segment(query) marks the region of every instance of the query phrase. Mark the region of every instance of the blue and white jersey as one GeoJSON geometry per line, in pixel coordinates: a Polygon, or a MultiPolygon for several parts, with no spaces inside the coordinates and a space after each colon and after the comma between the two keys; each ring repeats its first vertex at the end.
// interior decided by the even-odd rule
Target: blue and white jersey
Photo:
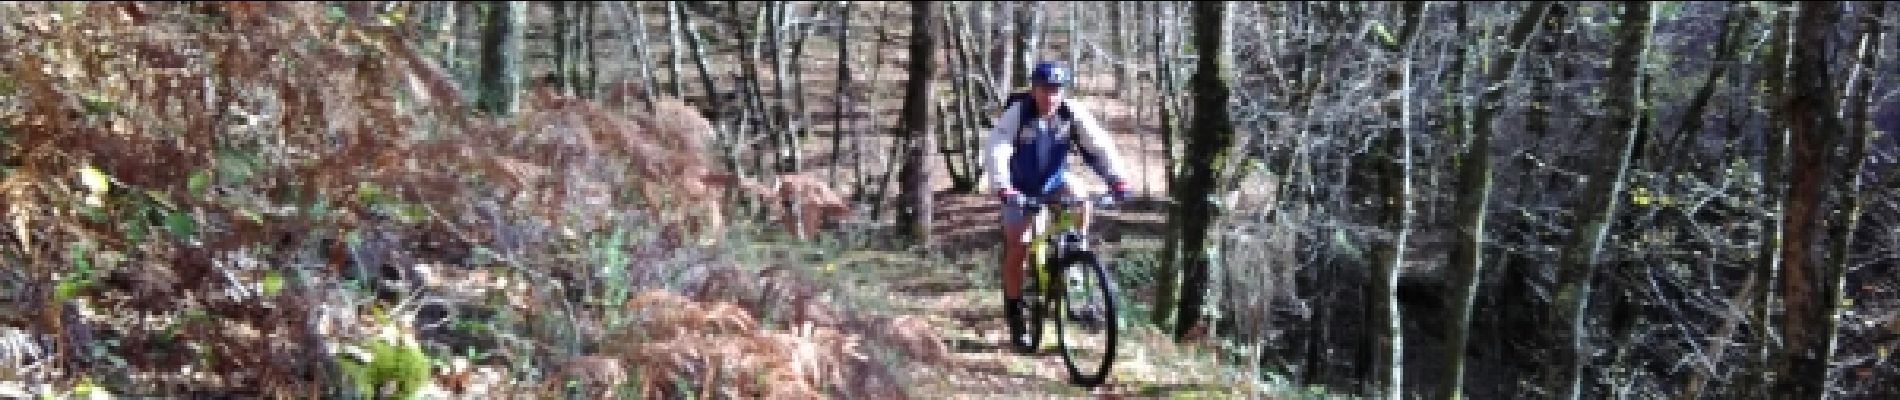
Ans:
{"type": "Polygon", "coordinates": [[[1084,160],[1099,174],[1112,181],[1125,176],[1119,156],[1113,147],[1113,142],[1092,114],[1082,107],[1063,98],[1069,111],[1067,118],[1053,111],[1024,123],[1023,113],[1035,111],[1034,101],[1024,101],[1012,106],[996,119],[991,133],[983,149],[983,159],[987,166],[988,178],[993,190],[1012,188],[1028,196],[1040,197],[1053,192],[1066,184],[1067,155],[1079,144],[1084,151],[1084,160]]]}

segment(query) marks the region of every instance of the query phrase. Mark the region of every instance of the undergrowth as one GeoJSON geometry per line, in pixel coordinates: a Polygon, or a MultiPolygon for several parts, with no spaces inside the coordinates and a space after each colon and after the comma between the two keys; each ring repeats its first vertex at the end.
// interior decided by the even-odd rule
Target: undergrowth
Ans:
{"type": "MultiPolygon", "coordinates": [[[[5,204],[0,256],[8,264],[0,306],[9,350],[1,378],[42,395],[97,390],[132,396],[340,397],[370,394],[414,395],[433,390],[462,395],[544,397],[580,391],[658,397],[904,397],[903,386],[887,368],[923,338],[901,319],[841,310],[827,295],[828,285],[808,279],[810,259],[760,252],[747,244],[791,217],[773,205],[750,211],[727,205],[799,203],[826,190],[794,176],[759,182],[719,172],[708,159],[712,125],[677,100],[663,100],[648,110],[623,98],[581,99],[530,89],[517,115],[497,117],[470,114],[458,83],[405,39],[417,28],[403,18],[407,5],[258,2],[60,2],[0,4],[6,22],[0,69],[0,204],[5,204]]],[[[838,207],[809,203],[810,216],[836,215],[838,207]]]]}

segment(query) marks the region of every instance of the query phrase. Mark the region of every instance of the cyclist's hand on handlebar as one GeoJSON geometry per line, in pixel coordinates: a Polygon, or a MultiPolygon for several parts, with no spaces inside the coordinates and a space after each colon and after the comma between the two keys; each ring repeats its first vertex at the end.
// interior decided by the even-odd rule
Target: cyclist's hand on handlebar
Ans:
{"type": "Polygon", "coordinates": [[[998,191],[999,200],[1003,202],[1005,205],[1016,206],[1023,206],[1029,203],[1028,198],[1024,195],[1012,188],[1003,188],[998,191]]]}
{"type": "Polygon", "coordinates": [[[1116,203],[1126,202],[1130,195],[1129,188],[1127,182],[1118,180],[1110,183],[1110,200],[1116,203]]]}

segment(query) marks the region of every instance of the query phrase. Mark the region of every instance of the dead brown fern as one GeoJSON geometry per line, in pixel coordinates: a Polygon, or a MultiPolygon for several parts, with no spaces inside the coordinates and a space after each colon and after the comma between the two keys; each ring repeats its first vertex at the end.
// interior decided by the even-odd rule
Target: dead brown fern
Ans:
{"type": "MultiPolygon", "coordinates": [[[[647,213],[681,245],[723,236],[731,192],[768,205],[793,198],[806,213],[801,221],[778,213],[781,224],[813,229],[848,212],[836,195],[813,179],[786,176],[764,183],[723,172],[709,159],[712,124],[679,99],[660,99],[650,111],[534,90],[520,114],[503,120],[470,117],[453,78],[405,40],[404,26],[375,23],[366,8],[352,8],[344,21],[330,21],[325,4],[284,2],[126,2],[52,3],[10,3],[9,37],[0,39],[0,66],[15,90],[0,99],[0,124],[15,140],[0,157],[19,164],[0,181],[0,222],[6,225],[4,252],[26,262],[38,294],[34,332],[53,333],[69,329],[52,294],[56,276],[71,274],[72,242],[86,241],[126,257],[103,267],[105,283],[78,294],[103,300],[103,306],[176,318],[184,310],[215,311],[225,326],[189,325],[181,339],[210,343],[219,362],[203,386],[263,387],[275,394],[315,383],[323,341],[346,340],[345,334],[311,329],[336,291],[318,286],[338,282],[366,249],[341,239],[351,234],[386,231],[405,260],[459,262],[475,247],[500,248],[512,225],[566,228],[583,235],[611,228],[608,215],[647,213]],[[271,299],[208,300],[242,283],[229,265],[240,254],[307,251],[321,264],[310,282],[271,299]],[[129,228],[157,211],[190,219],[188,234],[146,233],[147,240],[131,240],[129,228]],[[90,194],[73,178],[82,168],[95,168],[112,179],[108,197],[96,211],[79,207],[90,194]],[[501,215],[480,214],[485,203],[501,215]]],[[[808,292],[772,301],[728,280],[727,301],[705,302],[652,294],[634,302],[653,319],[620,335],[642,335],[616,354],[626,360],[657,360],[652,375],[714,380],[704,362],[738,363],[748,372],[799,384],[737,386],[746,394],[815,397],[845,369],[854,338],[836,331],[841,317],[808,292]],[[766,307],[790,307],[791,321],[811,322],[802,334],[766,331],[755,318],[766,307]]],[[[511,258],[506,262],[564,272],[567,280],[591,280],[582,267],[556,260],[511,258]]],[[[203,360],[174,356],[139,360],[140,368],[171,371],[203,360]]],[[[553,254],[555,238],[535,238],[513,255],[553,254]]],[[[128,327],[125,342],[151,341],[151,327],[128,327]]],[[[272,268],[285,268],[297,259],[272,255],[272,268]]],[[[56,346],[70,358],[73,342],[56,346]]]]}
{"type": "MultiPolygon", "coordinates": [[[[896,349],[900,356],[924,360],[941,360],[948,352],[928,325],[913,317],[884,318],[876,317],[845,323],[837,315],[815,319],[799,309],[831,309],[812,297],[803,297],[784,306],[786,321],[779,330],[756,324],[751,313],[732,302],[699,300],[672,292],[657,290],[636,295],[625,306],[635,323],[609,335],[600,347],[603,354],[625,359],[643,396],[677,397],[696,394],[748,398],[818,398],[827,393],[851,393],[886,398],[903,397],[902,391],[890,386],[866,386],[861,383],[866,376],[887,373],[868,354],[882,348],[896,349]],[[701,393],[681,393],[680,387],[693,388],[701,393]]],[[[717,277],[736,278],[736,274],[714,274],[701,296],[727,297],[739,295],[728,290],[746,287],[717,277]]]]}
{"type": "Polygon", "coordinates": [[[615,389],[628,381],[628,374],[620,359],[600,356],[580,356],[562,363],[542,386],[540,395],[554,397],[566,397],[567,388],[571,387],[578,390],[578,395],[582,398],[604,399],[609,398],[619,398],[615,389]]]}

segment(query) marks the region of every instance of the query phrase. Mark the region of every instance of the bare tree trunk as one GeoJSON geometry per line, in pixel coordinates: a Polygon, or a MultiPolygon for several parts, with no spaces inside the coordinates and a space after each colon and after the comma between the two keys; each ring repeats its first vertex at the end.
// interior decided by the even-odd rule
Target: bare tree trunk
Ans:
{"type": "MultiPolygon", "coordinates": [[[[599,80],[600,70],[599,53],[595,36],[600,11],[598,3],[588,2],[583,6],[584,14],[584,25],[581,30],[580,43],[582,51],[586,56],[586,63],[583,67],[585,73],[582,94],[589,98],[597,98],[600,90],[600,84],[599,80]]],[[[644,18],[636,18],[642,21],[639,26],[642,30],[642,40],[641,69],[648,78],[648,86],[647,91],[650,97],[652,91],[657,90],[651,83],[650,63],[645,53],[644,24],[644,18]]]]}
{"type": "Polygon", "coordinates": [[[952,122],[956,120],[950,104],[959,100],[955,98],[939,98],[933,100],[934,134],[941,143],[934,149],[942,158],[945,169],[952,181],[952,192],[972,193],[975,186],[974,164],[965,162],[967,154],[973,153],[965,135],[952,122]]]}
{"type": "MultiPolygon", "coordinates": [[[[460,39],[461,10],[465,5],[461,3],[452,2],[448,3],[442,3],[443,17],[436,26],[436,34],[434,40],[439,42],[440,48],[439,56],[443,65],[452,73],[461,69],[457,67],[463,64],[459,60],[458,46],[460,39]]],[[[459,73],[452,76],[464,76],[459,73]]]]}
{"type": "Polygon", "coordinates": [[[1227,159],[1233,147],[1235,133],[1228,105],[1231,93],[1228,81],[1228,45],[1225,35],[1229,4],[1224,2],[1197,2],[1193,4],[1196,46],[1200,53],[1199,65],[1194,76],[1195,108],[1193,126],[1187,145],[1189,165],[1185,169],[1180,186],[1170,186],[1174,196],[1170,219],[1180,221],[1178,249],[1183,252],[1180,262],[1182,274],[1181,297],[1175,312],[1177,323],[1173,331],[1177,340],[1187,340],[1191,333],[1202,328],[1200,319],[1210,281],[1209,269],[1214,261],[1210,237],[1213,223],[1221,211],[1212,201],[1214,189],[1226,171],[1221,171],[1218,161],[1227,159]]]}
{"type": "MultiPolygon", "coordinates": [[[[1763,217],[1759,222],[1763,227],[1759,246],[1757,274],[1774,283],[1783,268],[1781,248],[1785,245],[1785,228],[1779,218],[1785,210],[1787,173],[1785,162],[1788,151],[1787,123],[1784,119],[1770,116],[1763,140],[1769,144],[1761,166],[1763,217]]],[[[1787,78],[1790,49],[1793,45],[1793,19],[1790,13],[1791,5],[1784,1],[1772,3],[1777,17],[1768,44],[1771,48],[1766,59],[1767,71],[1760,83],[1770,103],[1782,103],[1788,95],[1785,90],[1787,78]]],[[[1769,376],[1775,369],[1773,355],[1778,348],[1773,341],[1758,339],[1747,373],[1742,374],[1741,387],[1735,393],[1756,394],[1765,399],[1775,383],[1769,376]]],[[[1778,328],[1772,319],[1776,290],[1762,290],[1751,319],[1755,328],[1754,338],[1770,338],[1778,328]]]]}
{"type": "Polygon", "coordinates": [[[682,23],[682,28],[686,34],[687,44],[691,54],[690,58],[694,63],[698,73],[704,93],[706,103],[706,109],[710,111],[707,119],[718,120],[723,113],[724,107],[708,64],[708,56],[704,48],[704,41],[698,30],[697,23],[687,18],[683,7],[675,7],[673,17],[682,23]]]}
{"type": "Polygon", "coordinates": [[[1014,60],[1010,82],[1019,85],[1027,85],[1029,70],[1038,56],[1034,51],[1038,37],[1037,33],[1041,16],[1042,2],[1032,1],[1016,2],[1016,23],[1014,35],[1014,60]]]}
{"type": "Polygon", "coordinates": [[[682,60],[686,53],[684,38],[687,29],[683,21],[683,13],[677,0],[670,0],[666,2],[667,23],[669,46],[669,54],[668,73],[670,90],[675,98],[684,99],[686,95],[683,74],[681,68],[682,60]]]}
{"type": "MultiPolygon", "coordinates": [[[[671,18],[679,23],[685,34],[690,51],[704,91],[704,108],[707,120],[720,121],[728,116],[708,65],[708,56],[704,48],[704,44],[696,23],[687,17],[683,8],[677,6],[672,8],[671,18]]],[[[737,129],[730,129],[718,139],[726,147],[721,153],[724,167],[735,176],[744,177],[744,171],[740,166],[735,138],[737,129]]]]}
{"type": "Polygon", "coordinates": [[[1003,78],[998,76],[998,63],[1007,63],[1007,57],[999,57],[998,49],[1002,48],[996,37],[1000,26],[995,11],[1001,2],[976,3],[968,7],[965,28],[969,37],[967,40],[970,68],[975,69],[969,73],[977,75],[973,79],[978,85],[979,94],[973,102],[977,105],[973,110],[980,119],[975,123],[982,124],[981,118],[987,108],[983,104],[994,104],[1010,89],[1003,84],[1003,78]]]}
{"type": "Polygon", "coordinates": [[[1829,330],[1825,355],[1830,359],[1838,348],[1841,309],[1838,305],[1843,303],[1845,273],[1850,265],[1850,255],[1855,246],[1855,233],[1859,226],[1868,193],[1862,190],[1863,171],[1868,155],[1869,144],[1875,137],[1875,131],[1868,117],[1873,107],[1872,94],[1875,71],[1879,71],[1881,66],[1876,55],[1884,34],[1879,19],[1885,15],[1886,3],[1882,2],[1856,3],[1856,8],[1868,7],[1872,9],[1859,13],[1860,37],[1857,47],[1859,59],[1850,76],[1851,88],[1844,108],[1850,108],[1847,120],[1853,123],[1841,132],[1849,141],[1847,158],[1841,161],[1845,164],[1844,173],[1837,178],[1835,192],[1844,197],[1844,211],[1835,216],[1830,234],[1833,244],[1828,262],[1828,280],[1821,283],[1828,285],[1828,303],[1830,307],[1826,325],[1829,330]]]}
{"type": "Polygon", "coordinates": [[[843,144],[846,101],[853,96],[850,86],[852,72],[850,66],[854,64],[851,58],[851,42],[846,39],[849,38],[854,1],[839,1],[839,26],[835,39],[839,50],[836,68],[836,89],[834,95],[834,107],[833,132],[828,182],[839,182],[837,174],[843,150],[843,144]]]}
{"type": "Polygon", "coordinates": [[[1374,294],[1372,301],[1371,335],[1374,373],[1369,386],[1377,397],[1400,399],[1403,395],[1403,358],[1404,338],[1401,309],[1397,301],[1398,281],[1406,255],[1407,241],[1411,233],[1410,221],[1413,214],[1413,200],[1411,140],[1408,130],[1410,124],[1411,42],[1415,36],[1424,7],[1423,2],[1405,2],[1400,4],[1402,23],[1399,35],[1394,41],[1383,43],[1385,52],[1397,59],[1383,79],[1386,91],[1398,94],[1383,104],[1388,127],[1378,140],[1378,155],[1384,196],[1381,225],[1390,232],[1391,238],[1380,243],[1375,250],[1375,263],[1369,292],[1374,294]]]}
{"type": "Polygon", "coordinates": [[[525,1],[497,1],[486,4],[485,28],[482,37],[482,52],[480,73],[481,91],[478,103],[479,110],[493,115],[502,116],[513,114],[516,108],[516,100],[520,86],[520,66],[522,35],[525,24],[525,1]]]}
{"type": "Polygon", "coordinates": [[[591,3],[575,2],[557,2],[550,5],[554,14],[555,31],[553,36],[555,55],[555,64],[554,78],[560,92],[569,96],[580,96],[585,90],[585,83],[583,77],[585,73],[583,61],[589,58],[584,48],[583,38],[587,36],[586,22],[591,12],[591,3]]]}
{"type": "MultiPolygon", "coordinates": [[[[1165,174],[1171,193],[1178,180],[1173,157],[1173,139],[1177,131],[1178,114],[1172,106],[1171,98],[1177,95],[1173,82],[1172,50],[1167,34],[1169,27],[1163,21],[1161,9],[1169,4],[1162,2],[1150,2],[1155,8],[1153,25],[1157,83],[1161,98],[1159,102],[1161,133],[1165,158],[1165,174]]],[[[1157,272],[1156,298],[1151,321],[1157,325],[1166,325],[1173,314],[1180,277],[1181,249],[1179,245],[1180,232],[1179,221],[1170,218],[1164,240],[1163,259],[1160,263],[1161,270],[1157,272]]]]}
{"type": "MultiPolygon", "coordinates": [[[[789,81],[792,102],[796,115],[791,124],[796,137],[796,141],[801,142],[816,130],[807,103],[807,88],[804,77],[806,63],[804,61],[807,47],[812,35],[815,13],[813,17],[800,16],[799,12],[787,12],[785,22],[793,28],[790,59],[785,61],[790,74],[789,81]]],[[[802,159],[798,164],[798,170],[804,171],[802,159]]],[[[794,153],[798,153],[802,146],[795,148],[794,153]]]]}
{"type": "MultiPolygon", "coordinates": [[[[776,114],[767,102],[767,93],[761,83],[765,74],[761,59],[766,37],[774,28],[768,25],[775,2],[765,2],[757,5],[746,28],[734,33],[742,45],[737,83],[744,107],[748,108],[757,121],[758,129],[739,131],[746,136],[760,134],[769,139],[767,149],[755,150],[753,159],[754,169],[765,177],[773,172],[784,172],[783,151],[789,144],[781,133],[776,114]],[[771,165],[765,165],[768,156],[771,160],[771,165]]],[[[730,0],[727,4],[734,14],[743,12],[739,2],[730,0]]]]}
{"type": "Polygon", "coordinates": [[[775,130],[771,133],[779,136],[782,145],[775,149],[778,153],[779,173],[793,173],[801,170],[799,151],[801,134],[795,131],[803,128],[790,125],[789,105],[795,102],[788,79],[790,74],[785,51],[789,46],[784,30],[788,28],[791,3],[787,2],[768,2],[766,7],[771,24],[766,36],[771,44],[770,58],[773,76],[773,98],[777,100],[768,103],[761,99],[761,104],[769,104],[767,111],[771,117],[769,126],[775,130]]]}
{"type": "Polygon", "coordinates": [[[987,69],[995,91],[999,93],[1007,93],[1014,90],[1016,72],[1021,64],[1016,58],[1014,27],[1016,26],[1016,14],[1012,2],[982,2],[993,14],[994,19],[985,26],[990,27],[990,38],[983,43],[990,43],[989,54],[991,58],[987,69]]]}
{"type": "Polygon", "coordinates": [[[1604,244],[1622,198],[1625,176],[1630,165],[1641,111],[1640,106],[1643,95],[1639,68],[1646,56],[1654,13],[1650,3],[1641,1],[1622,1],[1617,46],[1613,53],[1605,87],[1606,99],[1617,99],[1617,104],[1609,105],[1609,121],[1599,139],[1597,148],[1611,153],[1596,162],[1585,188],[1582,192],[1581,220],[1563,253],[1558,283],[1564,287],[1558,293],[1559,306],[1558,331],[1567,333],[1570,350],[1552,367],[1563,369],[1550,387],[1561,390],[1565,399],[1578,399],[1584,397],[1583,375],[1594,351],[1587,325],[1589,318],[1588,306],[1593,290],[1592,281],[1602,260],[1604,244]]]}
{"type": "Polygon", "coordinates": [[[1133,75],[1130,66],[1134,59],[1131,55],[1129,43],[1129,34],[1127,15],[1128,1],[1112,1],[1108,6],[1113,44],[1112,50],[1116,59],[1112,62],[1116,81],[1114,90],[1118,96],[1127,96],[1132,87],[1133,75]]]}
{"type": "MultiPolygon", "coordinates": [[[[633,29],[634,41],[628,50],[636,55],[635,61],[639,64],[636,70],[642,85],[640,94],[645,105],[645,110],[651,111],[657,101],[658,94],[662,89],[653,71],[651,58],[648,53],[651,48],[646,29],[646,20],[639,3],[620,3],[624,10],[624,21],[633,29]]],[[[596,78],[588,78],[589,86],[593,86],[596,78]]],[[[673,72],[677,74],[677,64],[673,64],[673,72]]],[[[677,54],[679,49],[675,48],[673,52],[677,54]]],[[[593,52],[589,50],[590,56],[593,52]]]]}
{"type": "Polygon", "coordinates": [[[1178,5],[1173,3],[1155,3],[1163,9],[1156,12],[1157,26],[1158,50],[1163,73],[1161,74],[1164,95],[1160,102],[1164,112],[1162,136],[1163,151],[1170,188],[1177,182],[1181,173],[1176,148],[1177,137],[1181,129],[1178,121],[1182,116],[1182,108],[1178,102],[1180,97],[1175,63],[1180,47],[1180,35],[1170,35],[1169,32],[1178,32],[1180,25],[1162,22],[1173,22],[1178,5]]]}
{"type": "Polygon", "coordinates": [[[1839,2],[1798,2],[1794,38],[1803,45],[1791,47],[1793,55],[1786,102],[1781,105],[1791,130],[1790,149],[1792,173],[1789,177],[1787,212],[1782,215],[1787,243],[1782,247],[1784,320],[1780,329],[1786,347],[1777,363],[1775,392],[1786,394],[1793,398],[1821,398],[1825,393],[1829,368],[1827,351],[1834,313],[1837,307],[1839,271],[1830,267],[1822,254],[1815,254],[1812,249],[1827,236],[1818,223],[1826,200],[1827,183],[1840,169],[1832,152],[1846,131],[1836,113],[1840,110],[1829,72],[1829,41],[1842,17],[1839,2]]]}
{"type": "Polygon", "coordinates": [[[577,6],[578,2],[553,2],[547,3],[553,16],[553,24],[554,32],[552,32],[554,67],[552,73],[552,79],[558,92],[570,96],[574,94],[574,87],[572,79],[572,65],[574,56],[571,49],[572,9],[577,6]]]}
{"type": "Polygon", "coordinates": [[[930,176],[927,166],[927,150],[935,147],[933,143],[931,109],[933,95],[931,83],[936,75],[937,32],[938,12],[936,3],[927,1],[912,1],[911,45],[909,54],[910,72],[901,125],[907,139],[901,185],[903,193],[898,209],[899,230],[914,244],[926,246],[932,243],[932,191],[929,186],[930,176]]]}
{"type": "Polygon", "coordinates": [[[563,80],[567,83],[568,89],[572,94],[577,96],[581,94],[583,90],[584,62],[587,56],[582,48],[581,39],[584,35],[586,13],[585,9],[588,3],[575,2],[566,6],[566,20],[563,27],[562,44],[567,54],[567,62],[565,68],[563,80]]]}
{"type": "MultiPolygon", "coordinates": [[[[1092,3],[1078,2],[1065,2],[1067,17],[1066,22],[1068,32],[1064,36],[1066,43],[1064,43],[1068,50],[1067,63],[1072,69],[1080,66],[1081,34],[1080,11],[1081,5],[1092,3]]],[[[1080,80],[1076,80],[1075,84],[1081,84],[1080,80]]]]}
{"type": "MultiPolygon", "coordinates": [[[[1457,129],[1470,135],[1471,142],[1458,167],[1458,191],[1455,205],[1457,245],[1452,251],[1450,287],[1453,291],[1452,304],[1447,308],[1449,315],[1445,361],[1449,370],[1439,388],[1438,399],[1456,399],[1464,397],[1463,386],[1465,359],[1473,303],[1478,292],[1484,252],[1486,214],[1488,210],[1492,180],[1491,141],[1494,117],[1503,105],[1502,90],[1517,68],[1517,58],[1526,47],[1535,29],[1552,7],[1552,2],[1543,1],[1530,4],[1513,25],[1507,37],[1508,46],[1485,79],[1480,101],[1469,128],[1460,125],[1457,129]]],[[[1462,11],[1458,15],[1461,21],[1470,17],[1462,11]]]]}
{"type": "MultiPolygon", "coordinates": [[[[873,60],[870,79],[866,80],[875,88],[875,82],[880,82],[883,75],[883,66],[887,54],[882,45],[890,39],[890,28],[889,24],[891,9],[900,5],[908,6],[909,4],[883,3],[878,12],[878,38],[871,50],[873,60]]],[[[891,152],[887,152],[889,159],[885,168],[880,169],[879,181],[875,189],[865,189],[871,185],[860,183],[860,197],[874,200],[871,206],[871,215],[881,218],[887,192],[885,188],[896,170],[893,163],[902,156],[902,147],[895,147],[891,152]]],[[[858,183],[866,181],[866,173],[861,169],[865,167],[862,161],[854,160],[853,165],[859,169],[856,173],[858,183]]],[[[862,140],[853,140],[854,147],[852,151],[855,157],[863,157],[862,140]]],[[[873,89],[866,97],[877,98],[883,93],[873,89]]],[[[873,123],[867,118],[866,124],[873,123]]]]}
{"type": "Polygon", "coordinates": [[[979,125],[974,114],[975,100],[980,94],[975,76],[977,70],[968,27],[972,25],[967,11],[950,3],[951,10],[946,17],[943,35],[953,47],[948,55],[951,59],[951,71],[955,71],[952,84],[958,94],[947,99],[951,104],[947,105],[940,123],[952,144],[941,150],[946,160],[946,168],[952,181],[952,192],[970,193],[976,190],[981,171],[980,153],[977,149],[979,140],[971,136],[979,125]]]}

